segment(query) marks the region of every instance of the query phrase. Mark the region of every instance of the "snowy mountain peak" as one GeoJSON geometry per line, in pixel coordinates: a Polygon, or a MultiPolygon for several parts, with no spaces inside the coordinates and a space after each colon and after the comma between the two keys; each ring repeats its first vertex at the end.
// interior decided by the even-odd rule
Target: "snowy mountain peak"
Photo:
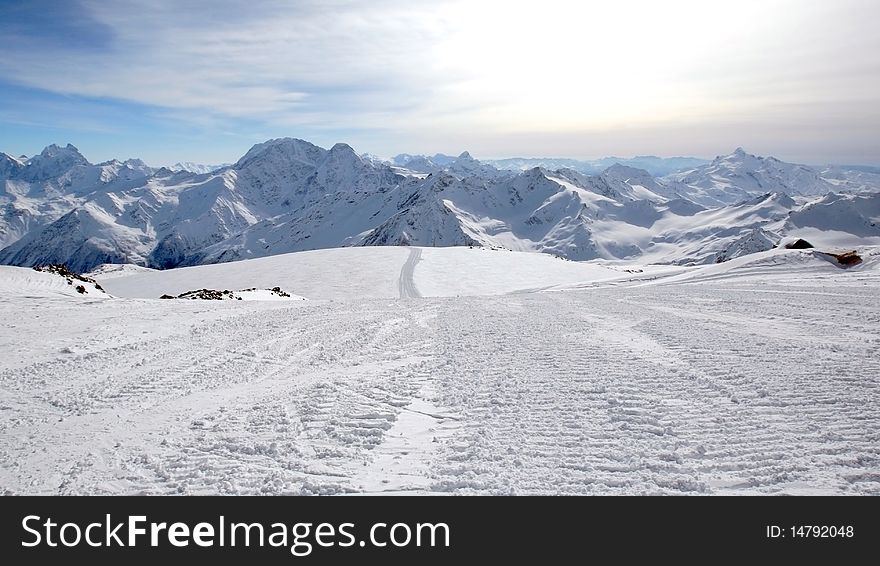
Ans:
{"type": "Polygon", "coordinates": [[[636,178],[653,178],[650,173],[644,170],[629,166],[617,163],[607,168],[603,173],[603,175],[612,176],[619,179],[636,178]]]}
{"type": "MultiPolygon", "coordinates": [[[[167,171],[176,172],[187,172],[199,174],[204,174],[211,173],[222,168],[230,166],[230,163],[216,164],[202,164],[189,161],[179,162],[172,166],[167,168],[162,167],[167,171]]],[[[139,160],[129,160],[130,161],[141,161],[139,160]]],[[[137,168],[132,165],[128,165],[134,168],[137,168]]],[[[130,164],[127,160],[126,164],[130,164]]]]}
{"type": "Polygon", "coordinates": [[[131,170],[141,173],[145,175],[149,175],[153,174],[156,170],[148,165],[142,160],[138,158],[130,158],[121,163],[124,166],[131,170]]]}
{"type": "Polygon", "coordinates": [[[364,152],[359,155],[361,159],[367,162],[373,163],[375,165],[387,164],[388,160],[377,155],[368,152],[364,152]]]}
{"type": "Polygon", "coordinates": [[[495,178],[508,175],[510,172],[503,172],[489,164],[483,163],[471,156],[469,152],[465,151],[460,154],[455,160],[447,165],[442,166],[442,168],[460,178],[468,177],[495,178]]]}
{"type": "MultiPolygon", "coordinates": [[[[18,174],[24,166],[24,163],[20,160],[0,151],[0,180],[11,178],[18,174]]],[[[0,193],[2,193],[2,188],[0,188],[0,193]]]]}
{"type": "Polygon", "coordinates": [[[0,161],[7,161],[19,164],[19,165],[23,165],[27,158],[25,157],[24,159],[15,157],[5,153],[5,152],[0,151],[0,161]]]}
{"type": "Polygon", "coordinates": [[[742,147],[738,147],[731,153],[727,155],[718,156],[712,163],[731,163],[735,164],[746,163],[759,163],[764,161],[764,159],[758,156],[746,152],[742,147]]]}
{"type": "Polygon", "coordinates": [[[432,156],[408,154],[404,153],[397,155],[390,160],[392,164],[400,166],[407,166],[407,164],[414,161],[419,162],[425,162],[429,163],[433,166],[442,167],[452,164],[457,159],[456,157],[440,153],[437,153],[432,156]]]}
{"type": "Polygon", "coordinates": [[[254,162],[269,159],[280,158],[284,160],[294,160],[314,164],[318,162],[327,151],[304,140],[290,137],[273,139],[255,145],[233,166],[237,169],[243,168],[254,162]]]}
{"type": "Polygon", "coordinates": [[[352,160],[362,162],[363,160],[355,151],[351,146],[345,143],[336,143],[330,148],[328,156],[338,160],[352,160]]]}
{"type": "Polygon", "coordinates": [[[789,195],[822,195],[835,187],[820,175],[818,171],[803,165],[787,163],[771,157],[761,157],[746,153],[742,148],[738,148],[731,154],[718,157],[710,163],[693,169],[665,177],[662,182],[670,188],[705,206],[717,206],[737,203],[770,193],[785,193],[789,195]]]}
{"type": "Polygon", "coordinates": [[[48,159],[53,159],[69,161],[88,165],[88,161],[72,143],[62,147],[53,143],[53,144],[45,146],[38,156],[34,156],[31,161],[39,158],[48,159]]]}
{"type": "Polygon", "coordinates": [[[31,182],[39,182],[59,177],[74,167],[91,165],[75,146],[68,144],[64,147],[53,144],[43,149],[41,153],[29,159],[20,175],[22,179],[31,182]]]}
{"type": "Polygon", "coordinates": [[[774,202],[786,208],[794,208],[797,202],[784,192],[775,192],[773,193],[769,193],[765,196],[764,200],[768,202],[774,202]]]}
{"type": "Polygon", "coordinates": [[[539,166],[540,167],[533,167],[522,172],[520,176],[526,179],[535,180],[539,178],[545,178],[549,174],[548,170],[544,168],[539,166]]]}
{"type": "Polygon", "coordinates": [[[357,155],[353,148],[349,144],[342,142],[337,142],[330,148],[329,152],[349,152],[354,153],[357,155]]]}

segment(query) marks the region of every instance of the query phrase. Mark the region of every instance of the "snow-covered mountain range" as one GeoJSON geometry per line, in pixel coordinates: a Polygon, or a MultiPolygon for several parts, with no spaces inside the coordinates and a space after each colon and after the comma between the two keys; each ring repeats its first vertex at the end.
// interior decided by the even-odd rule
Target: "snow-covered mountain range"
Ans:
{"type": "MultiPolygon", "coordinates": [[[[705,160],[691,157],[680,157],[664,158],[653,156],[638,156],[633,158],[608,157],[592,160],[582,160],[566,158],[525,158],[521,157],[483,160],[483,162],[498,169],[513,171],[523,171],[537,167],[553,170],[567,168],[586,174],[597,174],[614,165],[618,164],[645,170],[654,176],[662,176],[694,168],[709,163],[705,160]]],[[[400,154],[391,159],[390,163],[397,166],[421,171],[426,167],[433,169],[445,167],[454,161],[456,157],[439,153],[432,156],[400,154]]]]}
{"type": "Polygon", "coordinates": [[[218,164],[202,164],[189,161],[178,162],[174,165],[167,168],[174,172],[179,172],[184,171],[201,174],[210,173],[228,166],[232,164],[228,163],[218,164]]]}
{"type": "Polygon", "coordinates": [[[812,196],[826,194],[839,186],[824,178],[820,171],[806,166],[786,163],[772,157],[763,158],[746,153],[741,147],[728,156],[720,156],[707,165],[668,176],[669,185],[687,194],[690,199],[706,206],[716,206],[730,204],[746,199],[756,194],[770,192],[782,192],[794,195],[812,196]]]}
{"type": "Polygon", "coordinates": [[[711,263],[774,247],[783,237],[798,236],[837,246],[880,243],[880,176],[870,172],[840,167],[821,170],[748,154],[742,150],[664,177],[618,162],[592,175],[567,167],[498,167],[463,153],[458,156],[399,156],[391,162],[357,154],[345,143],[325,149],[302,140],[285,138],[254,145],[237,163],[214,170],[152,169],[137,159],[91,164],[72,146],[50,146],[31,159],[0,154],[0,263],[25,266],[58,262],[83,272],[103,263],[128,263],[158,268],[221,262],[320,248],[373,245],[478,246],[550,253],[574,260],[617,259],[669,263],[711,263]]]}

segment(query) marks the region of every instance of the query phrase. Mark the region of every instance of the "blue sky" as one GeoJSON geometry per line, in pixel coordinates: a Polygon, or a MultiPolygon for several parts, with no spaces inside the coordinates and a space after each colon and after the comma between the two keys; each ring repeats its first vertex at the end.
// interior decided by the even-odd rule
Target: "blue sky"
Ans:
{"type": "Polygon", "coordinates": [[[50,143],[74,143],[91,161],[138,156],[155,165],[185,160],[213,163],[234,161],[252,145],[271,137],[298,136],[327,147],[340,140],[378,155],[469,151],[478,157],[532,156],[589,157],[641,154],[715,156],[742,145],[752,152],[808,163],[880,163],[880,35],[874,30],[880,7],[875,0],[800,1],[790,0],[741,0],[736,3],[688,0],[650,0],[514,2],[441,0],[424,2],[323,0],[294,1],[42,0],[22,2],[0,0],[0,151],[31,155],[50,143]]]}

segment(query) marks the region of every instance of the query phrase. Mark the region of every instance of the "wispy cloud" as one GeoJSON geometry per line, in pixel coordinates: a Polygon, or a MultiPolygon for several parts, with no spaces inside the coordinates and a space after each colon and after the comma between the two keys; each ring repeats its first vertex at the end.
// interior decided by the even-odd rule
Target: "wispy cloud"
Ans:
{"type": "Polygon", "coordinates": [[[85,1],[68,5],[68,18],[76,24],[64,29],[63,37],[76,37],[86,30],[106,30],[99,49],[77,49],[77,42],[40,42],[58,26],[40,30],[41,20],[15,26],[20,32],[4,41],[4,47],[12,49],[25,38],[28,49],[15,49],[17,55],[0,61],[4,75],[26,85],[76,95],[117,98],[155,106],[193,110],[227,116],[290,120],[320,111],[325,119],[346,120],[363,108],[391,112],[402,107],[433,78],[428,52],[443,30],[442,15],[430,6],[414,9],[410,3],[393,1],[365,2],[162,2],[112,2],[85,1]]]}
{"type": "MultiPolygon", "coordinates": [[[[818,122],[817,113],[836,116],[834,139],[858,134],[858,143],[870,145],[863,133],[866,118],[879,127],[874,109],[880,101],[880,35],[872,29],[879,11],[874,0],[809,3],[792,0],[742,0],[734,5],[693,0],[544,1],[539,4],[495,1],[273,1],[79,0],[1,5],[0,16],[0,76],[19,85],[86,98],[123,101],[143,106],[156,118],[184,122],[199,130],[284,133],[315,132],[351,132],[350,141],[371,140],[374,150],[455,150],[475,143],[485,155],[512,151],[510,140],[519,140],[520,153],[547,153],[535,141],[555,132],[568,141],[566,155],[581,156],[604,153],[595,137],[629,140],[633,153],[643,140],[683,135],[671,148],[712,155],[724,148],[699,146],[706,140],[728,136],[727,145],[771,142],[781,119],[791,129],[818,122]],[[757,130],[750,133],[734,125],[749,122],[757,130]]],[[[757,151],[785,152],[785,148],[753,147],[757,151]]]]}

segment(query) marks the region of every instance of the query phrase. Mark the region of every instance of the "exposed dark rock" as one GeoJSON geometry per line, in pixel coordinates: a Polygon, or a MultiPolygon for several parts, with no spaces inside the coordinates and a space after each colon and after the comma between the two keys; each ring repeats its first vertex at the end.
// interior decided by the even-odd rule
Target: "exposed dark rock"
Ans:
{"type": "Polygon", "coordinates": [[[288,297],[292,296],[290,294],[285,292],[278,287],[276,286],[271,289],[272,292],[277,295],[283,297],[288,297]]]}
{"type": "Polygon", "coordinates": [[[810,249],[815,247],[804,239],[798,239],[793,242],[788,243],[783,246],[787,249],[810,249]]]}
{"type": "MultiPolygon", "coordinates": [[[[164,294],[159,299],[179,299],[202,300],[244,300],[237,293],[257,291],[257,288],[250,288],[237,291],[224,290],[222,291],[211,289],[202,289],[184,292],[176,296],[164,294]]],[[[273,294],[282,297],[288,298],[292,296],[277,286],[267,290],[273,294]]]]}
{"type": "MultiPolygon", "coordinates": [[[[73,285],[74,280],[92,284],[96,290],[104,292],[103,288],[92,278],[84,276],[69,269],[65,266],[60,264],[49,264],[51,265],[35,266],[32,268],[36,271],[50,273],[58,275],[66,279],[68,285],[73,285]]],[[[76,290],[83,295],[87,293],[84,285],[77,285],[76,290]]]]}

